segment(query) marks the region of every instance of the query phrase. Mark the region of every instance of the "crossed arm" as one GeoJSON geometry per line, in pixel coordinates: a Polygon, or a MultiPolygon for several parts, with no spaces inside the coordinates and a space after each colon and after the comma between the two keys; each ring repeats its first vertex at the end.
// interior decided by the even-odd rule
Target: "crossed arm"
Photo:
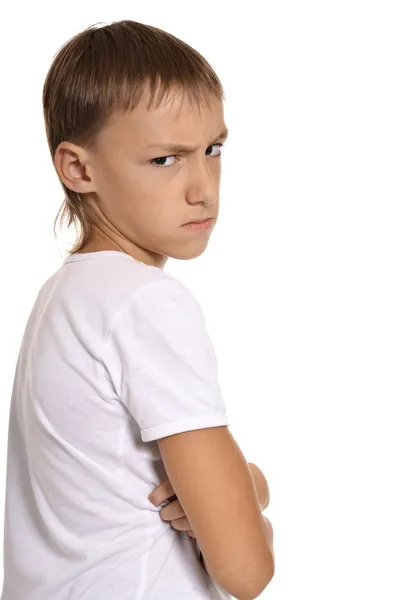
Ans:
{"type": "MultiPolygon", "coordinates": [[[[260,468],[256,465],[252,463],[247,463],[252,475],[261,511],[265,510],[269,503],[269,490],[266,478],[260,468]]],[[[199,558],[203,567],[209,575],[205,559],[201,551],[200,552],[199,558]]]]}

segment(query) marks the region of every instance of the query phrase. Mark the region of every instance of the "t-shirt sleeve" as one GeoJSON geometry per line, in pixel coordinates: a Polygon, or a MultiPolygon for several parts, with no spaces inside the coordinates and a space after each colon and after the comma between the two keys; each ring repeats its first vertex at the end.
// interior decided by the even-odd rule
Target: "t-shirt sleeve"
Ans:
{"type": "Polygon", "coordinates": [[[107,356],[112,359],[115,388],[119,398],[123,402],[138,424],[144,443],[181,432],[212,427],[230,425],[218,380],[217,361],[214,347],[207,330],[203,310],[189,289],[176,279],[165,277],[149,282],[135,292],[120,312],[110,333],[107,356]]]}

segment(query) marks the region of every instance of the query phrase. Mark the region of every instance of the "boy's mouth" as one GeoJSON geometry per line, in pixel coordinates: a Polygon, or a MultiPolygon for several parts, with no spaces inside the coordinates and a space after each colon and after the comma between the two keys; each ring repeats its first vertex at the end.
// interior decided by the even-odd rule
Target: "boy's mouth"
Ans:
{"type": "Polygon", "coordinates": [[[191,221],[189,223],[185,223],[186,226],[186,224],[195,223],[203,223],[205,221],[210,220],[214,217],[208,217],[203,219],[191,221]]]}
{"type": "Polygon", "coordinates": [[[194,231],[198,231],[207,230],[214,226],[215,220],[215,218],[209,218],[199,222],[197,221],[190,222],[183,225],[184,228],[194,231]]]}

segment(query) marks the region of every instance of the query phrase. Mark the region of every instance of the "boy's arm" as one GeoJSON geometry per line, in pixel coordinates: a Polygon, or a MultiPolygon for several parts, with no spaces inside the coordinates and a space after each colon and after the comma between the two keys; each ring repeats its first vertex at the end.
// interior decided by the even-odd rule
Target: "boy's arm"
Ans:
{"type": "MultiPolygon", "coordinates": [[[[261,511],[265,510],[269,503],[269,491],[267,481],[262,471],[255,464],[251,463],[247,463],[252,475],[261,511]]],[[[197,541],[197,546],[199,553],[199,558],[203,567],[207,572],[209,576],[210,574],[205,559],[203,555],[197,541]]]]}

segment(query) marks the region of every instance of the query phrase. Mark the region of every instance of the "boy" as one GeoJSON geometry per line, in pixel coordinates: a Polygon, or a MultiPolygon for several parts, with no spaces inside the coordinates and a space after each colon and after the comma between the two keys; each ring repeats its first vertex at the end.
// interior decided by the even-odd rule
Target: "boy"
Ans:
{"type": "Polygon", "coordinates": [[[47,75],[43,91],[44,120],[52,159],[65,194],[61,217],[78,226],[81,235],[59,269],[41,288],[26,327],[17,364],[10,412],[4,538],[4,585],[1,600],[196,600],[234,596],[243,600],[257,597],[270,581],[274,568],[270,526],[262,514],[259,487],[228,428],[229,422],[217,377],[217,361],[201,307],[186,286],[162,270],[169,256],[187,260],[203,254],[217,219],[221,169],[220,150],[228,134],[223,115],[221,83],[207,62],[193,49],[164,31],[132,21],[121,21],[102,28],[85,30],[67,42],[58,52],[47,75]],[[181,530],[168,524],[147,496],[162,482],[168,480],[188,525],[181,530]],[[197,559],[199,548],[206,559],[206,571],[197,559]]]}

